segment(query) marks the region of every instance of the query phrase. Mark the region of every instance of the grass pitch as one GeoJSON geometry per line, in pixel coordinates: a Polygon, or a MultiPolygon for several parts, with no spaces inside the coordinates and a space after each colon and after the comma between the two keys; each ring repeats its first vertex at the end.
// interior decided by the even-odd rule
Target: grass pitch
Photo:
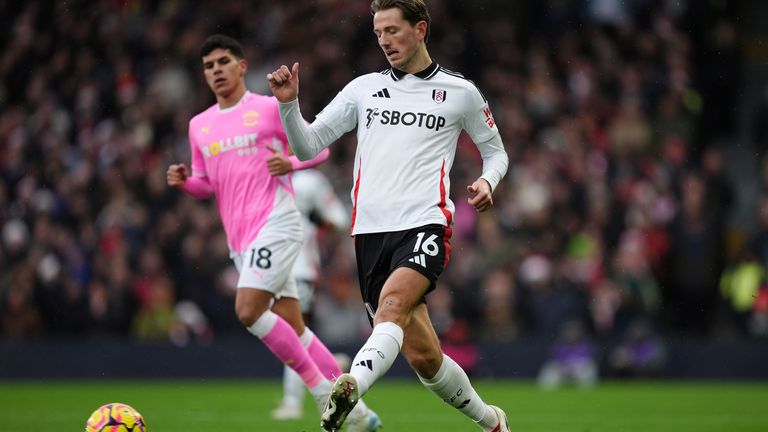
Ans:
{"type": "MultiPolygon", "coordinates": [[[[0,382],[0,432],[82,431],[85,421],[92,411],[104,403],[119,402],[130,404],[143,414],[151,432],[279,432],[319,431],[319,421],[309,398],[305,401],[305,419],[297,421],[275,422],[268,415],[281,397],[281,389],[278,381],[220,381],[198,380],[168,381],[108,381],[91,380],[41,382],[19,381],[0,382]]],[[[517,381],[477,381],[475,386],[485,399],[504,408],[508,414],[514,432],[763,432],[768,431],[768,383],[672,382],[608,382],[590,390],[567,388],[546,392],[540,391],[531,382],[517,381]]],[[[423,431],[453,432],[479,430],[472,422],[439,400],[415,381],[392,381],[385,378],[377,384],[365,398],[366,402],[382,416],[385,431],[396,432],[423,431]]]]}

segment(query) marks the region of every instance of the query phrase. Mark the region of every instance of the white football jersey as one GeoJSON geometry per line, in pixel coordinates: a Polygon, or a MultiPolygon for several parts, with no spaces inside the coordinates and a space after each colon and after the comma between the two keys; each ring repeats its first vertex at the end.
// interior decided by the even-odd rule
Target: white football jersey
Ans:
{"type": "Polygon", "coordinates": [[[292,182],[295,193],[295,201],[301,215],[302,213],[304,238],[301,250],[293,268],[293,275],[297,280],[301,280],[314,282],[319,277],[320,255],[318,240],[318,232],[316,224],[310,220],[310,216],[313,212],[323,221],[331,225],[338,230],[344,230],[349,224],[348,211],[336,195],[330,183],[321,172],[313,169],[305,169],[292,172],[292,182]]]}
{"type": "Polygon", "coordinates": [[[479,150],[483,159],[483,176],[494,189],[506,172],[508,160],[490,109],[485,99],[473,83],[462,76],[433,64],[418,74],[410,74],[394,69],[364,75],[350,82],[317,117],[309,129],[302,125],[296,102],[281,104],[280,109],[290,144],[299,155],[315,153],[335,139],[357,127],[357,145],[354,167],[354,181],[351,194],[353,204],[352,219],[352,234],[399,231],[429,224],[451,225],[455,206],[448,196],[450,189],[449,174],[454,160],[459,134],[465,129],[479,150]]]}

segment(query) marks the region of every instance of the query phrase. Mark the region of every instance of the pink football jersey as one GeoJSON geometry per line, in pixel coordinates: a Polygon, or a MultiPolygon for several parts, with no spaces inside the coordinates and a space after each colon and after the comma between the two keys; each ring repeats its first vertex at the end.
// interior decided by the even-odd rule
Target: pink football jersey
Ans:
{"type": "Polygon", "coordinates": [[[192,159],[192,175],[208,181],[213,189],[230,248],[237,253],[242,253],[257,236],[273,209],[277,188],[283,188],[293,195],[290,176],[272,177],[267,168],[266,161],[272,154],[268,146],[287,154],[289,150],[279,115],[276,98],[247,92],[238,104],[222,110],[215,104],[189,121],[189,137],[192,159]]]}

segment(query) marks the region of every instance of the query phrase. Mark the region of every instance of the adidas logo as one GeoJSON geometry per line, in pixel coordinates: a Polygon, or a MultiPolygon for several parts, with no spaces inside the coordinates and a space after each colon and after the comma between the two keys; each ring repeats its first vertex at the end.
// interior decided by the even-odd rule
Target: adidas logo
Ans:
{"type": "Polygon", "coordinates": [[[368,369],[372,371],[372,361],[370,360],[363,360],[354,365],[356,366],[367,367],[368,369]]]}
{"type": "Polygon", "coordinates": [[[391,98],[387,88],[385,88],[373,94],[372,97],[376,97],[391,98]]]}
{"type": "Polygon", "coordinates": [[[420,254],[420,255],[415,256],[408,259],[408,261],[417,264],[421,265],[421,266],[426,268],[425,256],[424,254],[420,254]]]}

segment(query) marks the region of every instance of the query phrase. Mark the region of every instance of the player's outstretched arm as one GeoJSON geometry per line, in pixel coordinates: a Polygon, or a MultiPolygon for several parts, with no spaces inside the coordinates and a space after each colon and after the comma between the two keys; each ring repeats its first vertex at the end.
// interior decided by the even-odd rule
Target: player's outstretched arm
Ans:
{"type": "Polygon", "coordinates": [[[298,73],[299,64],[295,63],[290,71],[287,66],[283,65],[271,73],[267,74],[267,79],[274,96],[278,101],[279,114],[291,149],[297,158],[303,162],[313,158],[332,142],[342,135],[328,128],[307,125],[301,114],[297,98],[299,82],[298,73]]]}

